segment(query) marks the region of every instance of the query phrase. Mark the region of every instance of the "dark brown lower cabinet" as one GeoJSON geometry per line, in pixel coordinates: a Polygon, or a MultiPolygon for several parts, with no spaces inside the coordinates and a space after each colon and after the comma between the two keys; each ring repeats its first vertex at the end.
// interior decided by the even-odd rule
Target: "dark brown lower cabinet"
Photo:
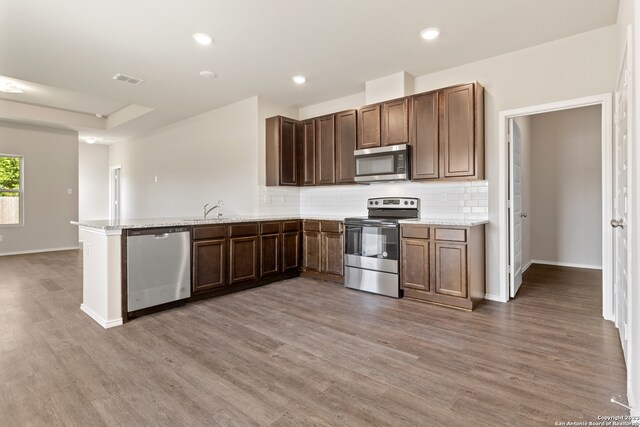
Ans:
{"type": "Polygon", "coordinates": [[[342,282],[344,274],[343,260],[344,258],[344,247],[343,226],[341,221],[330,221],[304,220],[303,225],[303,273],[309,273],[315,277],[327,280],[342,282]]]}
{"type": "Polygon", "coordinates": [[[301,243],[299,230],[294,232],[286,232],[282,234],[282,272],[297,271],[300,267],[300,243],[301,243]]]}
{"type": "Polygon", "coordinates": [[[474,309],[484,298],[485,290],[485,236],[484,225],[468,227],[451,227],[403,224],[401,228],[401,270],[400,274],[401,286],[406,297],[418,299],[432,303],[470,310],[474,309]]]}
{"type": "Polygon", "coordinates": [[[323,232],[321,235],[321,272],[339,276],[343,276],[344,244],[343,236],[341,233],[323,232]]]}
{"type": "Polygon", "coordinates": [[[246,281],[257,280],[259,276],[258,263],[258,253],[259,237],[256,235],[254,236],[233,237],[229,239],[229,283],[231,284],[246,281]]]}
{"type": "Polygon", "coordinates": [[[303,231],[303,246],[304,250],[303,257],[303,270],[306,271],[321,272],[321,233],[318,231],[303,231]]]}
{"type": "Polygon", "coordinates": [[[225,286],[226,282],[225,272],[227,245],[226,239],[201,240],[193,242],[193,281],[192,292],[196,293],[225,286]]]}
{"type": "Polygon", "coordinates": [[[280,270],[280,259],[281,253],[280,242],[281,238],[280,234],[269,234],[260,236],[260,277],[266,277],[279,274],[280,270]]]}

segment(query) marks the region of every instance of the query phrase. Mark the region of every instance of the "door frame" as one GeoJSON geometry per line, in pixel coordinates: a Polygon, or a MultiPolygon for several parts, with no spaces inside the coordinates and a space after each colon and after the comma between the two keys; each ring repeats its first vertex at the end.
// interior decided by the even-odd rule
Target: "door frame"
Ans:
{"type": "Polygon", "coordinates": [[[602,253],[603,301],[602,314],[605,319],[610,320],[614,319],[613,276],[613,252],[612,244],[613,240],[612,229],[608,221],[612,216],[613,199],[612,182],[613,173],[612,154],[613,134],[612,93],[603,94],[531,106],[499,112],[499,190],[498,194],[499,202],[499,246],[500,260],[499,265],[500,277],[501,301],[505,302],[509,301],[509,252],[510,248],[509,233],[508,195],[509,173],[508,138],[508,120],[517,117],[596,105],[601,105],[602,209],[602,253]]]}

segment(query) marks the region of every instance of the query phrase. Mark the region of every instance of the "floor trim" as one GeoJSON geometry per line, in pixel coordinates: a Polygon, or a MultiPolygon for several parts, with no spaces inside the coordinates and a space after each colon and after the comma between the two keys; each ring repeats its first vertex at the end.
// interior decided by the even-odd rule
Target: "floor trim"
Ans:
{"type": "Polygon", "coordinates": [[[81,246],[77,245],[79,246],[53,248],[41,249],[22,251],[6,252],[0,253],[0,257],[1,256],[22,255],[49,252],[53,252],[71,250],[75,250],[80,249],[81,246]]]}
{"type": "Polygon", "coordinates": [[[580,268],[589,269],[602,270],[602,266],[586,264],[573,263],[559,262],[555,261],[539,260],[535,259],[530,262],[534,264],[539,264],[556,266],[567,267],[580,268]]]}
{"type": "Polygon", "coordinates": [[[105,320],[91,309],[83,304],[81,304],[80,309],[105,329],[111,328],[117,326],[124,324],[122,318],[117,319],[109,321],[105,320]]]}

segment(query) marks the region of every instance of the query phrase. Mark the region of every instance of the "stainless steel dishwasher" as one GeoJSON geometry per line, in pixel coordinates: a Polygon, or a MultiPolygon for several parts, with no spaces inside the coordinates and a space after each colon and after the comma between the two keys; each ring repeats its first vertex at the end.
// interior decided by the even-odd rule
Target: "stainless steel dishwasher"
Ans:
{"type": "Polygon", "coordinates": [[[127,287],[128,313],[138,310],[188,298],[190,294],[190,233],[188,227],[141,229],[128,231],[127,246],[127,287]]]}

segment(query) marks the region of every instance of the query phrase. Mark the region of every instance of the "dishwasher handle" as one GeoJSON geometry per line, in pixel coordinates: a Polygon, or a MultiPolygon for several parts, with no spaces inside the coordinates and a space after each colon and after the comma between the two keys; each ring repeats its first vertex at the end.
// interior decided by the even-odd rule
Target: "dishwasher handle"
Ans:
{"type": "Polygon", "coordinates": [[[127,235],[130,236],[134,236],[153,235],[155,239],[160,239],[168,237],[171,234],[185,232],[189,232],[190,230],[188,226],[183,227],[169,227],[153,228],[133,229],[129,229],[127,235]]]}

